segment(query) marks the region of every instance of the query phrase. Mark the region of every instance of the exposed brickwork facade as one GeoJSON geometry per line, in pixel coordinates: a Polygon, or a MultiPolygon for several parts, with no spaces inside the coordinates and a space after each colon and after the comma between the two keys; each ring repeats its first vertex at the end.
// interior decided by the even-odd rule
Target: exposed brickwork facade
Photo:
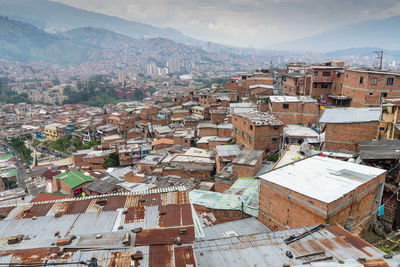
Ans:
{"type": "Polygon", "coordinates": [[[319,116],[319,106],[316,101],[304,101],[300,100],[294,101],[290,100],[284,101],[274,102],[271,100],[269,104],[269,109],[272,114],[280,120],[286,125],[291,124],[301,124],[305,126],[310,126],[316,123],[319,116]]]}
{"type": "Polygon", "coordinates": [[[375,197],[379,188],[378,184],[384,182],[386,174],[382,174],[341,197],[335,201],[328,203],[313,199],[284,187],[269,182],[262,179],[260,181],[260,201],[259,220],[273,231],[280,230],[287,228],[296,228],[321,224],[339,224],[344,226],[351,215],[355,219],[355,224],[371,214],[374,203],[375,197]]]}
{"type": "Polygon", "coordinates": [[[267,154],[274,152],[279,149],[279,142],[280,134],[283,129],[284,125],[278,119],[279,125],[273,126],[265,124],[257,124],[242,115],[234,114],[232,117],[232,123],[234,127],[234,136],[237,144],[247,149],[260,150],[264,150],[267,154]]]}
{"type": "Polygon", "coordinates": [[[379,107],[382,98],[400,98],[400,75],[389,74],[371,71],[364,71],[346,70],[343,77],[342,94],[351,97],[351,106],[356,107],[379,107]]]}
{"type": "Polygon", "coordinates": [[[331,124],[327,123],[325,127],[325,150],[341,150],[350,151],[354,152],[358,150],[359,143],[363,141],[369,141],[375,138],[377,134],[378,126],[378,122],[367,122],[363,123],[355,123],[331,124]]]}

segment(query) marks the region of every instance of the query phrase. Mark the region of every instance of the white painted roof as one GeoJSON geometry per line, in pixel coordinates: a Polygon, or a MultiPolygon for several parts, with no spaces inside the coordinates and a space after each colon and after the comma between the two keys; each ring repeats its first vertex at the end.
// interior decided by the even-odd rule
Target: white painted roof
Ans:
{"type": "Polygon", "coordinates": [[[347,123],[362,122],[379,121],[381,114],[380,108],[333,108],[331,109],[326,109],[320,119],[318,123],[347,123]]]}
{"type": "Polygon", "coordinates": [[[318,138],[319,136],[319,134],[312,129],[311,128],[300,125],[286,125],[284,129],[284,135],[288,137],[299,137],[314,138],[318,138]]]}
{"type": "Polygon", "coordinates": [[[352,191],[356,188],[374,178],[384,173],[385,170],[358,164],[328,158],[319,156],[315,156],[310,158],[304,159],[271,171],[258,177],[264,180],[281,186],[309,197],[326,203],[330,203],[342,197],[343,195],[352,191]]]}
{"type": "Polygon", "coordinates": [[[290,102],[298,102],[309,103],[307,102],[313,103],[313,102],[317,103],[317,100],[314,99],[308,96],[286,96],[281,95],[277,96],[269,96],[271,103],[290,102]]]}
{"type": "Polygon", "coordinates": [[[250,84],[249,89],[259,88],[274,89],[275,89],[275,86],[273,85],[257,84],[253,84],[255,85],[251,85],[250,84]]]}

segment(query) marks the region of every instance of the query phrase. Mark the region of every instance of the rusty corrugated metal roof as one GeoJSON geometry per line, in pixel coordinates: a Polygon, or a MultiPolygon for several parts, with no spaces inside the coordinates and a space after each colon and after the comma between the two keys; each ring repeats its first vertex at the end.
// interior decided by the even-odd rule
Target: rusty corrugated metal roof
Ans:
{"type": "Polygon", "coordinates": [[[190,243],[194,242],[195,238],[194,233],[194,226],[188,226],[190,227],[168,228],[156,229],[144,230],[136,235],[135,246],[146,245],[156,245],[173,244],[176,242],[176,238],[180,238],[180,243],[190,243]],[[180,233],[180,230],[186,230],[186,233],[180,233]]]}
{"type": "Polygon", "coordinates": [[[193,246],[182,246],[178,247],[174,247],[174,252],[175,266],[187,266],[187,264],[191,264],[194,267],[196,266],[196,262],[194,256],[193,246]]]}

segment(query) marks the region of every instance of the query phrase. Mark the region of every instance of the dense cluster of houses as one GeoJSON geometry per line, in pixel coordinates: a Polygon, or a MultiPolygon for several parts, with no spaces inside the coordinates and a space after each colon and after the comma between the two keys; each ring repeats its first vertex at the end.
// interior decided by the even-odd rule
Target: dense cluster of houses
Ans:
{"type": "MultiPolygon", "coordinates": [[[[9,262],[56,262],[71,263],[96,260],[104,266],[243,266],[294,266],[322,261],[322,266],[398,266],[400,258],[387,255],[360,238],[358,234],[376,227],[378,220],[389,230],[400,228],[400,199],[397,194],[400,152],[398,108],[400,104],[400,73],[350,68],[337,61],[317,65],[290,63],[284,71],[260,71],[236,76],[223,88],[206,89],[184,95],[173,95],[169,101],[158,103],[148,99],[142,103],[130,102],[98,108],[75,105],[48,107],[23,104],[1,106],[0,120],[5,148],[10,137],[30,133],[36,140],[51,141],[70,135],[91,146],[60,158],[40,160],[36,154],[46,154],[39,145],[33,148],[35,156],[28,172],[29,193],[6,190],[14,193],[14,198],[0,195],[0,235],[5,241],[0,246],[0,257],[9,262]],[[113,166],[104,167],[111,159],[117,160],[113,166]],[[46,227],[52,228],[44,233],[46,227]]],[[[9,171],[16,168],[11,157],[0,157],[0,176],[20,175],[9,171]]]]}

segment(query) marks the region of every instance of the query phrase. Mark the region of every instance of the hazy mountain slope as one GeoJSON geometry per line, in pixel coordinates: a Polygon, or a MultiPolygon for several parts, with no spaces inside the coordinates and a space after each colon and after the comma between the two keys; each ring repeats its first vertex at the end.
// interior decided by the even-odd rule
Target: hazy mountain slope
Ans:
{"type": "Polygon", "coordinates": [[[49,34],[29,24],[9,19],[5,17],[0,17],[0,58],[16,61],[42,61],[63,64],[76,64],[86,61],[97,60],[102,57],[102,51],[93,47],[77,44],[69,40],[53,34],[49,34]]]}
{"type": "Polygon", "coordinates": [[[0,0],[0,15],[7,16],[14,19],[30,23],[39,28],[49,32],[54,32],[65,31],[76,28],[87,27],[101,28],[123,34],[133,38],[141,39],[147,37],[163,37],[171,39],[175,41],[193,44],[198,44],[202,42],[188,37],[176,30],[169,28],[158,28],[147,24],[129,21],[120,18],[83,10],[59,3],[53,2],[46,0],[0,0]]]}
{"type": "Polygon", "coordinates": [[[274,48],[284,50],[293,50],[297,51],[301,50],[319,52],[326,52],[341,49],[345,49],[365,47],[381,47],[385,49],[396,50],[400,50],[400,35],[398,34],[400,26],[400,16],[394,16],[386,19],[376,20],[372,20],[353,24],[323,32],[323,33],[300,39],[288,42],[270,46],[269,48],[274,48]]]}
{"type": "Polygon", "coordinates": [[[134,39],[124,35],[102,29],[88,27],[84,28],[79,28],[55,34],[50,34],[37,28],[30,24],[14,20],[0,16],[0,58],[15,61],[22,61],[26,62],[39,61],[61,64],[77,64],[90,61],[107,60],[121,60],[124,58],[131,58],[133,64],[140,64],[147,61],[158,62],[162,65],[172,56],[182,53],[193,58],[203,57],[210,57],[211,54],[198,48],[173,41],[165,38],[160,38],[134,39]]]}

